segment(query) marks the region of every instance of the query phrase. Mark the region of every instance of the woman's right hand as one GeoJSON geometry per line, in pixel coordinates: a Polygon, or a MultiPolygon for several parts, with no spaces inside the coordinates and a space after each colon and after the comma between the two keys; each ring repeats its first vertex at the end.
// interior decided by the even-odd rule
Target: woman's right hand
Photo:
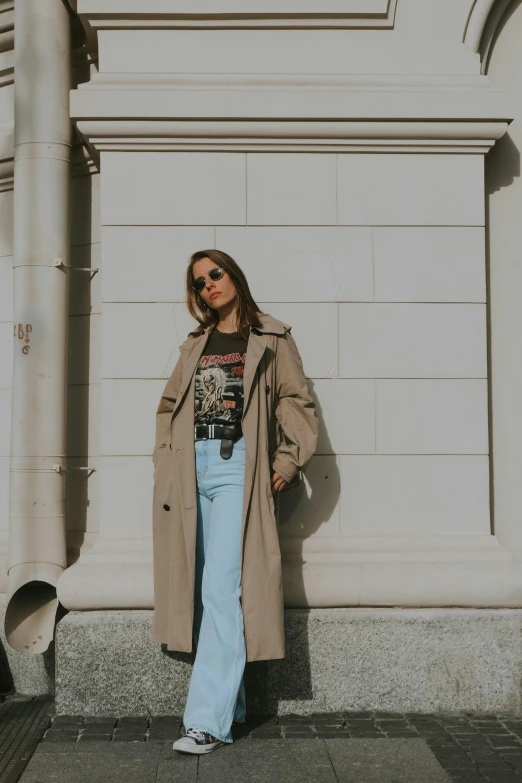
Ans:
{"type": "Polygon", "coordinates": [[[283,491],[287,484],[286,480],[275,471],[274,471],[272,476],[271,481],[272,494],[283,491]]]}

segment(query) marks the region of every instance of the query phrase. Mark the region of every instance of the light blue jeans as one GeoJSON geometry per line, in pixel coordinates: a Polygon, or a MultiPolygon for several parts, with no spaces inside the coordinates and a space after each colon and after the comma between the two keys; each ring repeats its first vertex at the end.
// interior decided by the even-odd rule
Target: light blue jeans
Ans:
{"type": "Polygon", "coordinates": [[[233,742],[231,730],[232,721],[244,722],[246,715],[245,693],[243,676],[246,660],[246,651],[241,597],[242,541],[241,532],[246,450],[244,436],[234,444],[232,457],[226,461],[220,456],[221,439],[200,440],[195,442],[197,489],[197,523],[194,610],[194,640],[197,647],[183,719],[184,727],[201,729],[228,743],[233,742]]]}

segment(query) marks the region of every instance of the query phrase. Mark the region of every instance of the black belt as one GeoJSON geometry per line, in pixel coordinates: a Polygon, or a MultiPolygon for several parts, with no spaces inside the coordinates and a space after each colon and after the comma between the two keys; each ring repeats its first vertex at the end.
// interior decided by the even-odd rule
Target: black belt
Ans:
{"type": "Polygon", "coordinates": [[[195,440],[214,439],[222,439],[220,454],[223,459],[230,459],[233,452],[233,444],[243,436],[242,428],[240,423],[232,425],[206,424],[195,424],[195,440]]]}

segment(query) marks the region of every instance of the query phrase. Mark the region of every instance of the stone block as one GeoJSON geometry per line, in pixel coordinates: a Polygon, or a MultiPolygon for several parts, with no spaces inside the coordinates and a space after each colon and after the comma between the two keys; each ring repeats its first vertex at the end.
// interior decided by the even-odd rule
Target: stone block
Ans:
{"type": "MultiPolygon", "coordinates": [[[[522,716],[522,654],[519,643],[522,630],[522,609],[462,609],[343,608],[335,609],[285,610],[286,658],[246,663],[245,680],[248,714],[308,715],[312,712],[351,711],[378,710],[380,715],[399,712],[456,715],[468,712],[522,716]]],[[[57,657],[56,714],[113,715],[152,715],[176,715],[183,715],[194,653],[167,652],[165,646],[150,643],[152,611],[109,611],[71,612],[58,623],[56,646],[57,657]]]]}

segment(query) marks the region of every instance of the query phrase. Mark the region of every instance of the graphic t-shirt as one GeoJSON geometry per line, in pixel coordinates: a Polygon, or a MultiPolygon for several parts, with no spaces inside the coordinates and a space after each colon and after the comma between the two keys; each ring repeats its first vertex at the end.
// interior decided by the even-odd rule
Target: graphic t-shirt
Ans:
{"type": "Polygon", "coordinates": [[[238,332],[224,334],[214,327],[196,370],[195,383],[195,423],[229,425],[241,422],[244,398],[243,391],[243,378],[248,340],[238,332]]]}

